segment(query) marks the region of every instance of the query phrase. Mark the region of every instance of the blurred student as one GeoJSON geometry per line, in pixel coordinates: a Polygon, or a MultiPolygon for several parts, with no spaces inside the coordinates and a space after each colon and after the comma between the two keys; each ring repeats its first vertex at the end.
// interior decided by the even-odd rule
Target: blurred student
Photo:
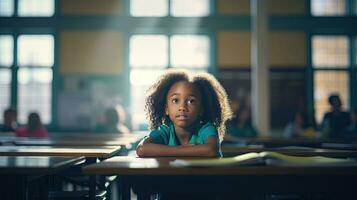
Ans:
{"type": "Polygon", "coordinates": [[[290,138],[303,137],[314,137],[315,135],[315,131],[313,125],[309,123],[309,120],[305,112],[299,111],[297,112],[296,112],[291,122],[289,122],[285,128],[283,133],[284,137],[290,138]]]}
{"type": "Polygon", "coordinates": [[[17,114],[16,110],[12,108],[9,108],[5,110],[3,114],[4,124],[1,126],[0,131],[3,132],[14,132],[17,126],[17,114]]]}
{"type": "Polygon", "coordinates": [[[28,121],[26,126],[16,129],[16,136],[19,137],[48,137],[48,133],[47,131],[42,124],[40,117],[38,113],[33,112],[28,115],[28,121]]]}
{"type": "Polygon", "coordinates": [[[130,132],[128,128],[126,126],[124,122],[125,120],[125,113],[124,109],[120,106],[116,106],[116,107],[106,109],[105,113],[104,114],[104,122],[100,125],[97,128],[97,132],[108,133],[112,133],[129,134],[130,132]]]}
{"type": "Polygon", "coordinates": [[[227,133],[228,139],[230,136],[237,137],[255,137],[259,134],[258,133],[252,123],[251,116],[251,110],[249,107],[245,106],[241,106],[237,111],[233,119],[227,123],[227,133]]]}
{"type": "Polygon", "coordinates": [[[331,138],[339,138],[343,137],[343,131],[348,127],[351,122],[350,114],[346,111],[342,111],[342,103],[340,98],[338,94],[334,94],[329,96],[328,100],[331,107],[331,111],[326,113],[325,112],[321,126],[321,131],[324,136],[331,138]]]}

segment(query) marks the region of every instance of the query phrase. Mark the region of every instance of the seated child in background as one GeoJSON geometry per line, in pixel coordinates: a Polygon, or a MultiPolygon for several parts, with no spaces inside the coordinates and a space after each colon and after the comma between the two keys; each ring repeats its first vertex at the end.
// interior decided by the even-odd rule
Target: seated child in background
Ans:
{"type": "Polygon", "coordinates": [[[30,113],[28,117],[28,121],[26,127],[24,127],[16,129],[16,136],[19,137],[47,137],[48,135],[47,131],[46,130],[42,125],[40,117],[38,113],[30,113]]]}
{"type": "Polygon", "coordinates": [[[231,136],[236,137],[255,137],[259,134],[258,133],[252,124],[251,117],[251,111],[249,107],[245,106],[240,106],[235,115],[234,118],[227,123],[227,139],[231,136]]]}
{"type": "Polygon", "coordinates": [[[311,137],[315,136],[315,132],[313,127],[310,126],[308,118],[305,112],[300,111],[295,113],[293,120],[289,123],[287,125],[285,128],[283,133],[284,137],[290,138],[303,137],[311,137]]]}
{"type": "Polygon", "coordinates": [[[104,115],[104,123],[97,127],[97,132],[109,133],[113,133],[128,134],[130,133],[129,129],[126,127],[124,123],[125,119],[125,112],[121,105],[117,105],[116,107],[106,109],[104,115]]]}
{"type": "Polygon", "coordinates": [[[12,108],[9,108],[4,111],[3,116],[4,122],[0,129],[1,132],[14,132],[17,126],[17,114],[16,110],[12,108]]]}
{"type": "Polygon", "coordinates": [[[144,138],[137,148],[137,155],[141,157],[160,156],[220,156],[220,143],[224,137],[226,120],[231,117],[231,112],[226,93],[224,89],[214,77],[206,73],[202,73],[191,75],[184,71],[176,70],[169,70],[158,78],[158,80],[149,88],[146,101],[146,110],[151,131],[148,137],[144,138]]]}
{"type": "Polygon", "coordinates": [[[325,113],[321,125],[321,131],[323,135],[323,136],[331,138],[343,138],[345,129],[349,126],[351,122],[350,113],[342,110],[342,102],[338,94],[333,94],[329,96],[328,101],[330,105],[331,109],[330,111],[325,113]]]}

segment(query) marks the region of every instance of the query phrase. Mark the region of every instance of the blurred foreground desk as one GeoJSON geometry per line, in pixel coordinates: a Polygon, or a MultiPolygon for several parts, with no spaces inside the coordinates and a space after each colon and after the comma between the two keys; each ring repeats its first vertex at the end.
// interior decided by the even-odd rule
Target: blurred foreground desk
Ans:
{"type": "Polygon", "coordinates": [[[70,135],[61,135],[53,136],[46,138],[18,138],[13,141],[15,145],[22,146],[119,146],[124,147],[131,144],[136,142],[144,136],[141,134],[120,135],[108,134],[90,134],[86,135],[82,134],[74,134],[70,135]]]}
{"type": "MultiPolygon", "coordinates": [[[[271,166],[240,166],[196,168],[189,167],[179,168],[170,166],[168,163],[176,158],[141,158],[118,156],[106,160],[100,163],[84,166],[83,169],[84,173],[100,175],[120,175],[120,179],[122,183],[122,199],[130,199],[130,189],[132,188],[138,195],[138,199],[149,199],[151,194],[159,193],[162,194],[178,194],[182,195],[203,194],[209,197],[223,199],[232,199],[237,198],[250,199],[266,195],[283,194],[290,194],[305,195],[309,197],[317,197],[321,196],[331,198],[341,199],[343,197],[357,198],[355,191],[355,180],[357,180],[357,167],[330,167],[326,166],[322,167],[293,167],[271,166]]],[[[90,189],[95,190],[93,184],[90,189]]]]}
{"type": "MultiPolygon", "coordinates": [[[[19,199],[23,200],[28,199],[28,189],[29,183],[42,177],[54,174],[79,164],[84,161],[84,157],[53,157],[45,156],[39,157],[25,156],[0,156],[0,175],[1,179],[0,184],[0,199],[5,200],[15,200],[19,199]]],[[[49,183],[46,181],[40,183],[44,184],[40,186],[42,195],[39,196],[45,199],[48,195],[49,187],[49,183]]]]}
{"type": "Polygon", "coordinates": [[[0,156],[82,156],[88,158],[106,158],[110,157],[114,155],[120,151],[121,147],[113,146],[114,147],[109,146],[101,147],[75,147],[43,146],[0,146],[0,156]]]}
{"type": "Polygon", "coordinates": [[[248,146],[244,147],[227,144],[226,145],[222,145],[222,153],[224,157],[228,157],[242,154],[251,152],[255,152],[272,151],[281,153],[294,156],[319,156],[334,157],[338,158],[357,157],[357,150],[348,150],[326,149],[316,148],[304,147],[290,146],[279,148],[268,148],[256,146],[252,145],[253,146],[248,146]]]}

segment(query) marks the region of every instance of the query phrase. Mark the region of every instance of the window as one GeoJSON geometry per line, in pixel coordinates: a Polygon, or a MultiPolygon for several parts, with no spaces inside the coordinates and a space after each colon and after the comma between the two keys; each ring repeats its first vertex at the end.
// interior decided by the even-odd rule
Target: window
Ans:
{"type": "Polygon", "coordinates": [[[12,66],[13,62],[13,37],[10,35],[0,35],[0,66],[3,67],[8,67],[12,66]]]}
{"type": "Polygon", "coordinates": [[[209,14],[209,0],[193,0],[195,1],[189,0],[171,0],[171,12],[172,16],[179,17],[186,17],[184,16],[191,17],[197,17],[208,16],[209,14]]]}
{"type": "Polygon", "coordinates": [[[349,65],[349,52],[348,54],[349,47],[348,38],[345,36],[314,36],[312,39],[312,62],[314,70],[314,95],[315,115],[317,122],[321,122],[322,119],[325,112],[329,111],[330,107],[328,103],[328,98],[331,94],[336,93],[340,95],[343,104],[345,109],[349,107],[349,91],[348,87],[349,79],[348,71],[349,65]]]}
{"type": "Polygon", "coordinates": [[[166,35],[133,35],[130,39],[130,50],[129,54],[131,71],[130,72],[131,94],[131,110],[134,129],[144,129],[146,125],[146,120],[144,112],[145,92],[148,88],[157,78],[161,74],[170,66],[186,68],[187,70],[202,71],[206,71],[210,64],[209,59],[209,37],[205,35],[174,35],[170,36],[166,35]]]}
{"type": "Polygon", "coordinates": [[[0,35],[0,92],[0,124],[3,120],[3,116],[2,113],[11,105],[10,101],[11,93],[10,94],[11,88],[11,70],[10,68],[13,64],[13,37],[10,35],[0,35]]]}
{"type": "Polygon", "coordinates": [[[52,69],[54,62],[54,39],[52,35],[20,35],[18,38],[18,63],[19,67],[18,76],[18,107],[19,121],[24,124],[27,120],[27,116],[30,112],[34,111],[39,113],[44,123],[50,123],[51,119],[52,83],[52,69]]]}
{"type": "Polygon", "coordinates": [[[328,97],[332,94],[339,94],[343,105],[343,108],[346,109],[349,107],[348,78],[348,72],[332,71],[316,71],[314,74],[314,88],[315,86],[314,95],[315,109],[316,113],[315,115],[317,122],[321,122],[325,112],[329,111],[330,107],[328,101],[328,97]]]}
{"type": "Polygon", "coordinates": [[[14,0],[0,0],[0,17],[9,17],[13,16],[14,12],[14,0]]]}
{"type": "Polygon", "coordinates": [[[10,101],[11,77],[11,71],[8,69],[2,69],[0,68],[0,108],[1,115],[0,116],[0,123],[3,122],[3,114],[2,114],[6,108],[7,109],[10,105],[10,101]]]}
{"type": "MultiPolygon", "coordinates": [[[[50,17],[54,15],[55,9],[55,1],[53,0],[17,0],[18,6],[18,8],[16,12],[19,17],[50,17]]],[[[15,11],[15,0],[0,0],[0,17],[10,17],[14,15],[15,11]]]]}
{"type": "Polygon", "coordinates": [[[134,16],[139,17],[143,16],[148,17],[159,17],[166,16],[168,12],[167,7],[168,9],[168,4],[167,0],[131,0],[130,11],[131,15],[134,16]]]}
{"type": "Polygon", "coordinates": [[[45,17],[49,17],[54,15],[54,7],[55,9],[54,2],[55,4],[54,0],[19,0],[18,3],[18,15],[22,17],[32,17],[36,16],[45,17]]]}
{"type": "Polygon", "coordinates": [[[130,8],[130,12],[132,16],[141,17],[162,17],[170,15],[177,17],[199,17],[208,16],[210,11],[210,0],[194,0],[196,1],[188,0],[131,0],[130,8]]]}
{"type": "Polygon", "coordinates": [[[337,16],[346,15],[347,11],[346,10],[346,0],[311,0],[311,12],[313,16],[337,16]]]}
{"type": "Polygon", "coordinates": [[[313,56],[313,66],[316,68],[346,68],[348,65],[349,56],[348,58],[348,40],[346,36],[315,36],[312,38],[313,42],[312,46],[313,56]]]}

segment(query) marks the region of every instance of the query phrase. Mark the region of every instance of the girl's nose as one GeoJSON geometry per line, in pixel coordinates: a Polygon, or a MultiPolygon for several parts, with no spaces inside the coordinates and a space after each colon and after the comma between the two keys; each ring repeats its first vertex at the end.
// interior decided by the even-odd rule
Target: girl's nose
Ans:
{"type": "Polygon", "coordinates": [[[183,104],[180,104],[179,109],[179,111],[186,111],[187,109],[187,105],[185,103],[181,103],[183,104]]]}

